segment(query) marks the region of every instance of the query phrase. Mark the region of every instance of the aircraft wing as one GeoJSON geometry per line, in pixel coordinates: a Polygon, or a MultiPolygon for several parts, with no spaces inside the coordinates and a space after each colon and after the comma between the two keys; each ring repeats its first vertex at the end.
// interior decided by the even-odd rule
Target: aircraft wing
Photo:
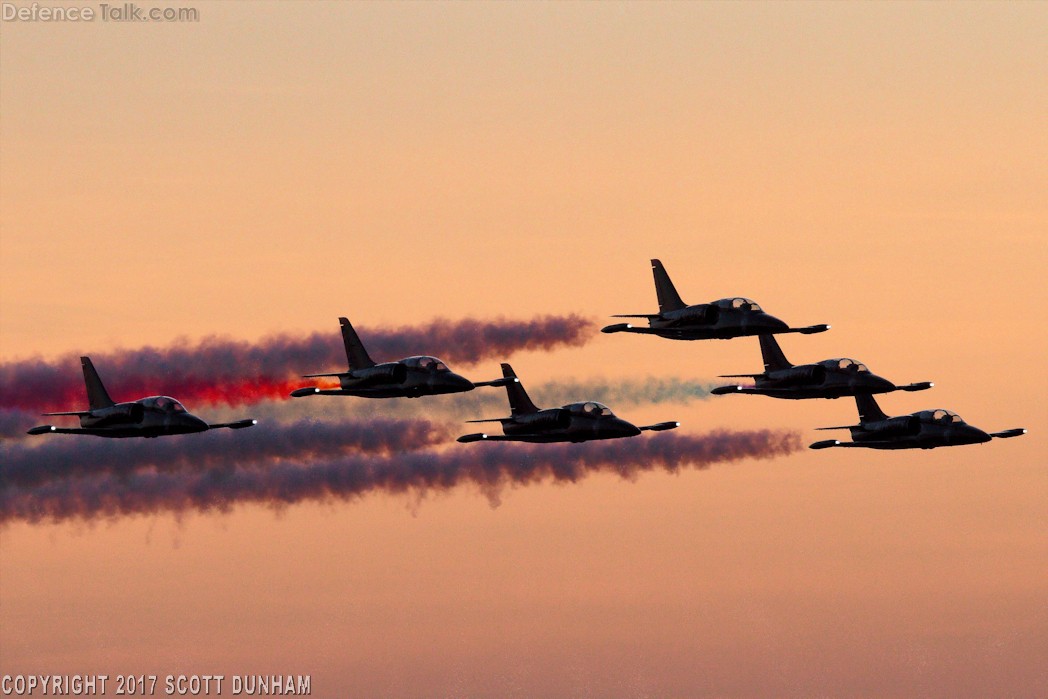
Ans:
{"type": "Polygon", "coordinates": [[[852,442],[842,442],[838,440],[824,440],[809,445],[809,449],[822,449],[834,447],[855,448],[868,448],[891,447],[895,442],[884,440],[876,441],[852,442]]]}
{"type": "Polygon", "coordinates": [[[852,442],[842,442],[838,440],[823,440],[809,445],[809,449],[822,449],[834,447],[857,448],[867,448],[890,444],[890,442],[881,441],[877,442],[864,442],[860,443],[852,442]]]}
{"type": "Polygon", "coordinates": [[[627,323],[620,323],[602,327],[601,332],[607,334],[619,332],[627,332],[643,334],[672,333],[673,329],[655,329],[648,327],[637,327],[627,323]]]}
{"type": "Polygon", "coordinates": [[[900,385],[896,387],[899,390],[911,392],[925,390],[932,388],[935,384],[932,382],[918,382],[905,385],[900,385]]]}
{"type": "Polygon", "coordinates": [[[491,435],[484,433],[474,433],[461,436],[455,441],[462,443],[468,443],[482,441],[525,441],[524,439],[517,437],[513,437],[502,435],[491,435]]]}
{"type": "Polygon", "coordinates": [[[1027,430],[1024,428],[1015,428],[1013,429],[990,433],[991,436],[997,438],[1008,438],[1020,436],[1026,434],[1027,430]]]}
{"type": "Polygon", "coordinates": [[[831,326],[827,324],[817,324],[815,325],[807,326],[796,328],[791,328],[784,332],[787,332],[805,334],[812,334],[824,332],[830,329],[831,326]]]}
{"type": "Polygon", "coordinates": [[[474,387],[489,386],[500,387],[509,385],[513,383],[519,383],[519,379],[515,377],[506,377],[488,381],[474,382],[474,387]]]}
{"type": "Polygon", "coordinates": [[[236,429],[241,429],[251,427],[257,424],[257,419],[243,419],[237,421],[226,423],[222,423],[208,424],[208,429],[210,430],[223,428],[236,429]]]}
{"type": "Polygon", "coordinates": [[[57,433],[62,434],[94,434],[95,430],[79,428],[64,428],[51,425],[42,425],[31,428],[25,434],[33,435],[57,433]]]}
{"type": "Polygon", "coordinates": [[[675,429],[680,426],[680,423],[676,421],[668,421],[650,425],[638,427],[642,431],[663,431],[675,429]]]}

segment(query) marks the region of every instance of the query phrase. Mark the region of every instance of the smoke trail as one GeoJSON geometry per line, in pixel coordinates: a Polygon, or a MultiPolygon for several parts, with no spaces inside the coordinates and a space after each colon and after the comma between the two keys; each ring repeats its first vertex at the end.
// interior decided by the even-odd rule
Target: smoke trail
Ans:
{"type": "MultiPolygon", "coordinates": [[[[186,403],[217,403],[240,405],[264,399],[286,398],[289,391],[304,384],[300,374],[339,371],[346,367],[346,358],[338,328],[333,324],[331,329],[302,338],[285,335],[271,336],[256,343],[213,337],[194,343],[90,354],[111,395],[117,400],[131,400],[147,395],[173,395],[186,403]]],[[[389,328],[361,328],[358,332],[373,358],[392,360],[415,354],[433,354],[453,364],[471,364],[488,359],[504,359],[522,350],[548,350],[560,346],[582,346],[592,335],[593,321],[577,315],[537,317],[526,321],[499,319],[488,321],[469,319],[455,321],[438,319],[424,326],[389,328]]],[[[86,404],[78,355],[68,355],[53,361],[31,359],[0,364],[0,407],[47,411],[77,408],[86,404]]]]}
{"type": "Polygon", "coordinates": [[[684,468],[708,468],[712,463],[787,455],[802,448],[799,433],[764,430],[745,432],[718,431],[704,436],[666,434],[578,445],[481,444],[435,452],[430,451],[384,456],[349,455],[309,465],[281,461],[265,469],[217,469],[204,472],[138,472],[120,476],[109,474],[55,481],[33,488],[8,487],[0,490],[0,521],[56,521],[195,510],[227,512],[239,503],[261,503],[278,508],[298,502],[342,502],[376,492],[425,494],[446,491],[464,484],[474,484],[496,507],[504,487],[546,481],[572,483],[596,472],[612,472],[630,480],[641,473],[658,469],[674,473],[684,468]]]}
{"type": "MultiPolygon", "coordinates": [[[[419,400],[371,400],[337,396],[319,396],[285,402],[264,401],[251,406],[250,415],[263,421],[321,416],[346,418],[370,416],[377,411],[388,417],[441,417],[452,421],[509,415],[509,409],[505,389],[485,387],[466,393],[432,396],[419,400]]],[[[530,383],[525,378],[525,387],[538,406],[553,407],[576,401],[595,400],[606,404],[621,416],[629,419],[628,409],[637,405],[683,405],[710,397],[710,388],[718,384],[681,378],[649,378],[618,380],[595,379],[530,383]]],[[[230,420],[242,417],[242,410],[220,409],[208,416],[216,420],[230,420]]],[[[668,413],[665,419],[674,419],[674,415],[668,413]]]]}
{"type": "Polygon", "coordinates": [[[9,487],[29,487],[56,480],[104,474],[124,476],[146,467],[165,472],[231,468],[242,463],[262,468],[274,462],[291,459],[302,462],[350,453],[391,454],[416,450],[446,442],[451,437],[448,427],[424,420],[370,419],[335,423],[322,423],[306,420],[284,425],[265,423],[244,431],[218,431],[211,433],[166,437],[153,440],[120,440],[60,435],[44,437],[45,443],[0,445],[0,492],[9,487]]]}

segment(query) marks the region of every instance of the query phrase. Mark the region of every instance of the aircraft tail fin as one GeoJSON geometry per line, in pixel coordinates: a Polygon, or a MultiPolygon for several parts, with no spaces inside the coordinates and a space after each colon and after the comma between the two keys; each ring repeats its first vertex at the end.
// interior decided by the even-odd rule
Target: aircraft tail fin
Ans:
{"type": "Polygon", "coordinates": [[[873,422],[887,419],[887,415],[882,411],[871,394],[857,394],[855,398],[860,420],[860,424],[869,422],[873,422]]]}
{"type": "Polygon", "coordinates": [[[505,384],[511,409],[511,415],[514,416],[539,412],[539,410],[532,401],[517,377],[511,366],[507,363],[501,363],[504,378],[511,380],[505,384]]]}
{"type": "Polygon", "coordinates": [[[350,370],[367,368],[375,365],[375,363],[368,354],[354,329],[346,317],[340,317],[339,319],[349,367],[350,370]]]}
{"type": "Polygon", "coordinates": [[[662,264],[660,260],[656,259],[651,260],[660,313],[670,311],[683,309],[687,306],[680,297],[662,264]]]}
{"type": "Polygon", "coordinates": [[[90,410],[112,407],[115,403],[108,394],[102,382],[89,357],[81,356],[81,360],[89,406],[90,410]]]}
{"type": "Polygon", "coordinates": [[[791,368],[793,366],[786,358],[774,336],[770,334],[762,334],[758,337],[765,368],[765,372],[791,368]]]}

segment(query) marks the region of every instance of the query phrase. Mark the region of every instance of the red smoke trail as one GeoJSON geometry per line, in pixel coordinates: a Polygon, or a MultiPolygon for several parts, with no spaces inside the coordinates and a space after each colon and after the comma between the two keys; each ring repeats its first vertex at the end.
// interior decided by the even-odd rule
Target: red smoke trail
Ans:
{"type": "MultiPolygon", "coordinates": [[[[83,408],[87,405],[78,354],[91,356],[111,396],[119,402],[151,395],[172,395],[190,408],[203,403],[241,405],[268,399],[284,399],[292,389],[308,384],[301,374],[345,371],[346,358],[338,326],[333,321],[331,329],[301,338],[282,335],[265,338],[256,343],[211,337],[195,343],[97,353],[89,348],[53,361],[33,359],[0,364],[0,409],[29,409],[42,412],[83,408]]],[[[454,365],[506,359],[517,351],[551,349],[561,346],[582,346],[592,335],[593,321],[576,315],[543,316],[527,321],[505,320],[436,320],[424,326],[389,328],[360,328],[358,332],[375,361],[394,360],[417,354],[435,355],[454,365]]]]}
{"type": "Polygon", "coordinates": [[[210,469],[232,469],[240,465],[263,468],[282,460],[304,462],[355,453],[389,455],[421,449],[449,441],[452,436],[447,426],[424,420],[374,418],[333,422],[306,420],[285,424],[268,422],[246,430],[213,432],[148,439],[110,439],[76,435],[47,435],[0,446],[0,493],[10,487],[33,487],[53,481],[107,474],[122,476],[145,469],[163,472],[190,471],[200,472],[210,469]]]}
{"type": "Polygon", "coordinates": [[[277,508],[300,502],[343,502],[375,492],[426,494],[431,491],[446,491],[464,484],[475,484],[497,506],[500,492],[507,485],[546,481],[575,482],[594,472],[614,472],[627,479],[658,468],[672,473],[684,468],[708,468],[712,463],[783,456],[802,448],[799,433],[764,430],[744,432],[719,431],[703,436],[667,434],[577,445],[479,444],[439,452],[427,451],[384,456],[351,454],[311,465],[280,461],[263,468],[214,469],[203,472],[138,472],[63,479],[28,488],[11,486],[0,489],[0,522],[21,521],[36,522],[190,511],[227,511],[242,503],[261,503],[277,508]]]}

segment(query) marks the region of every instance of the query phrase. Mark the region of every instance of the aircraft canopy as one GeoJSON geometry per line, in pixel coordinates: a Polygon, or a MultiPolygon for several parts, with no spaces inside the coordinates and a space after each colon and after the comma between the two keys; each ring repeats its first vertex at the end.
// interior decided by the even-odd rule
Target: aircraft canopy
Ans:
{"type": "Polygon", "coordinates": [[[145,406],[155,408],[166,412],[179,413],[187,412],[183,405],[179,401],[167,396],[159,396],[146,399],[142,401],[145,406]]]}
{"type": "Polygon", "coordinates": [[[959,415],[952,411],[939,409],[932,412],[932,419],[936,422],[945,424],[952,423],[959,423],[963,422],[959,415]]]}
{"type": "Polygon", "coordinates": [[[754,311],[760,311],[762,310],[756,302],[750,299],[740,297],[732,299],[731,308],[754,311]]]}
{"type": "Polygon", "coordinates": [[[599,402],[589,402],[574,404],[572,407],[573,412],[576,412],[591,416],[613,416],[613,412],[606,406],[599,402]]]}
{"type": "Polygon", "coordinates": [[[445,363],[437,358],[429,356],[419,356],[415,357],[410,357],[404,360],[404,364],[413,367],[417,367],[431,371],[443,372],[449,370],[445,363]]]}
{"type": "Polygon", "coordinates": [[[840,369],[853,372],[864,373],[869,372],[869,369],[863,364],[852,359],[842,358],[837,361],[837,365],[840,369]]]}

